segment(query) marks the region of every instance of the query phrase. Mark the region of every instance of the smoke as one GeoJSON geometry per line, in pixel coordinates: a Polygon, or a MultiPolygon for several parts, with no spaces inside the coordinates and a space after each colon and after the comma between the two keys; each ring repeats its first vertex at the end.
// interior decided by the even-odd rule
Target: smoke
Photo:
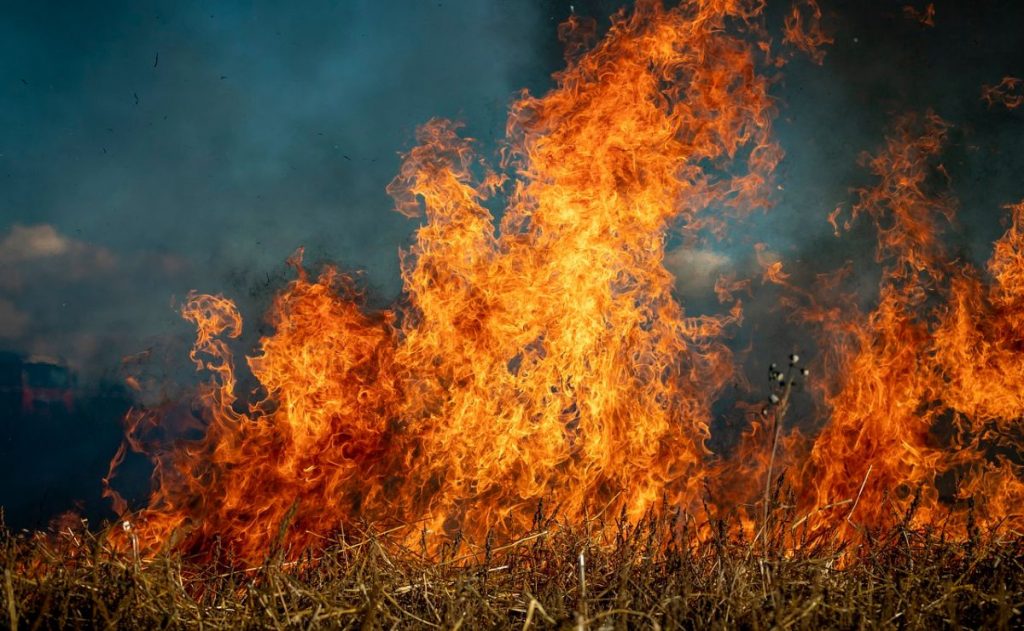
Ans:
{"type": "Polygon", "coordinates": [[[298,246],[306,246],[311,256],[366,270],[367,283],[382,295],[398,292],[397,253],[416,225],[393,212],[384,188],[399,166],[398,152],[412,145],[414,128],[435,115],[466,120],[468,132],[490,146],[503,131],[505,107],[518,88],[544,86],[550,68],[538,53],[543,37],[555,42],[554,23],[529,6],[471,2],[432,3],[322,2],[290,6],[279,3],[123,2],[53,7],[30,3],[9,7],[0,30],[0,122],[6,132],[0,152],[0,239],[4,239],[0,276],[3,346],[68,355],[86,373],[145,347],[156,337],[188,334],[173,309],[189,289],[225,292],[259,307],[266,293],[260,287],[280,280],[284,261],[298,246]],[[79,265],[85,251],[106,255],[107,266],[79,265]]]}

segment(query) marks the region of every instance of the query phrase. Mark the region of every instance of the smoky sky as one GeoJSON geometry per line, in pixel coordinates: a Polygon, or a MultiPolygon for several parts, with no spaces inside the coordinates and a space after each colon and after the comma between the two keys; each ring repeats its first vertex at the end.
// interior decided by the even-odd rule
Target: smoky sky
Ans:
{"type": "MultiPolygon", "coordinates": [[[[399,152],[411,148],[416,126],[436,116],[460,119],[486,156],[502,137],[507,105],[521,87],[543,93],[562,62],[555,27],[573,11],[597,17],[603,26],[620,3],[539,1],[352,2],[185,2],[5,3],[0,30],[0,347],[69,356],[83,373],[108,371],[120,357],[166,339],[187,343],[188,329],[174,310],[189,289],[223,293],[241,302],[251,322],[287,275],[283,262],[300,245],[311,257],[362,271],[372,292],[386,300],[399,294],[398,249],[407,245],[417,224],[393,212],[384,188],[399,167],[399,152]]],[[[864,178],[856,156],[879,146],[894,113],[932,108],[955,126],[946,160],[962,208],[953,236],[963,257],[980,263],[1002,228],[1000,206],[1024,197],[1020,152],[1024,114],[989,107],[980,100],[980,85],[1024,72],[1024,43],[1019,32],[1024,10],[1014,2],[937,2],[933,28],[904,15],[905,2],[822,2],[826,30],[835,38],[821,66],[798,56],[774,90],[779,101],[778,136],[786,151],[772,212],[754,217],[696,255],[673,253],[667,258],[698,311],[710,277],[731,269],[753,274],[753,244],[764,242],[796,273],[812,273],[854,259],[870,267],[872,240],[862,229],[837,241],[824,217],[864,178]]],[[[785,346],[797,339],[753,296],[753,329],[785,346]]],[[[790,4],[769,2],[768,21],[775,31],[790,4]]]]}
{"type": "Polygon", "coordinates": [[[88,359],[113,345],[128,353],[147,336],[179,329],[172,306],[190,289],[242,294],[281,271],[283,261],[300,245],[312,255],[366,270],[369,283],[386,295],[398,292],[397,253],[416,225],[393,212],[384,188],[399,167],[399,151],[410,148],[416,126],[435,116],[463,119],[468,133],[488,143],[503,131],[505,107],[518,88],[545,84],[550,70],[541,53],[556,24],[530,4],[491,2],[303,2],[128,2],[9,3],[0,22],[0,225],[0,235],[65,241],[40,253],[24,252],[6,267],[2,334],[7,345],[88,359]],[[53,228],[56,235],[10,234],[15,225],[53,228]],[[92,260],[99,253],[108,263],[98,268],[92,260]]]}

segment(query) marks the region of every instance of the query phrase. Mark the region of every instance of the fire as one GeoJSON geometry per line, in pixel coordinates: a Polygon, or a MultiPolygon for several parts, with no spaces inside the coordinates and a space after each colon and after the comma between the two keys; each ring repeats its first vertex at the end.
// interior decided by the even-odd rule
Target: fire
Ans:
{"type": "Polygon", "coordinates": [[[814,62],[820,65],[823,63],[825,54],[824,47],[833,43],[833,39],[825,33],[821,26],[822,12],[819,6],[815,0],[799,0],[794,2],[790,12],[785,20],[783,41],[808,54],[814,62]]]}
{"type": "Polygon", "coordinates": [[[922,25],[928,27],[935,27],[935,10],[934,3],[930,3],[920,10],[916,7],[912,5],[904,5],[903,12],[906,18],[916,21],[922,25]]]}
{"type": "Polygon", "coordinates": [[[997,104],[1001,105],[1007,109],[1012,110],[1024,104],[1024,80],[1017,77],[1006,76],[1002,78],[998,84],[992,85],[983,85],[981,93],[984,101],[991,107],[997,104]]]}
{"type": "MultiPolygon", "coordinates": [[[[261,391],[252,403],[236,399],[236,368],[228,340],[238,336],[243,323],[232,302],[220,296],[192,295],[182,312],[199,330],[192,358],[212,379],[198,396],[208,426],[202,440],[156,454],[156,490],[133,530],[150,547],[180,536],[183,549],[207,550],[215,537],[229,542],[238,558],[261,559],[286,521],[290,545],[300,549],[355,520],[419,524],[428,531],[476,536],[527,529],[542,500],[570,521],[605,512],[637,518],[660,503],[690,505],[699,497],[711,402],[734,370],[722,331],[740,317],[739,303],[721,317],[689,318],[672,296],[673,277],[662,265],[669,228],[691,234],[724,226],[721,213],[739,215],[766,203],[766,183],[781,153],[771,136],[769,80],[757,71],[765,56],[751,41],[758,4],[731,1],[692,3],[667,11],[651,1],[616,16],[609,34],[591,50],[570,58],[554,89],[541,98],[524,94],[511,107],[503,166],[515,173],[499,228],[483,202],[506,182],[479,159],[451,122],[436,120],[424,125],[390,189],[400,213],[427,218],[401,265],[407,299],[394,309],[368,314],[351,279],[331,268],[310,279],[295,259],[298,277],[277,297],[268,314],[274,330],[247,361],[261,391]]],[[[560,33],[570,45],[591,30],[582,20],[571,20],[560,33]]],[[[130,434],[158,422],[151,410],[132,417],[130,434]]]]}
{"type": "MultiPolygon", "coordinates": [[[[781,58],[774,53],[755,0],[701,0],[666,9],[651,0],[614,15],[609,33],[594,44],[595,24],[574,16],[560,28],[568,62],[544,97],[523,93],[511,106],[500,168],[489,166],[449,120],[428,121],[389,188],[399,212],[423,220],[410,249],[402,254],[403,300],[387,310],[369,310],[354,278],[330,266],[311,276],[300,252],[290,261],[297,276],[274,300],[267,317],[272,330],[244,362],[257,387],[243,396],[232,341],[241,335],[243,319],[230,298],[192,293],[181,312],[198,330],[191,358],[208,380],[197,395],[202,437],[170,444],[149,438],[158,428],[193,416],[177,407],[135,410],[127,420],[127,447],[148,454],[156,466],[152,496],[142,512],[127,515],[131,544],[149,552],[168,546],[208,556],[223,548],[239,561],[258,562],[279,545],[299,552],[358,522],[408,527],[409,536],[488,538],[526,531],[543,505],[573,524],[604,514],[634,519],[676,507],[698,515],[758,501],[771,479],[784,471],[812,528],[836,523],[882,525],[917,498],[919,524],[939,521],[945,506],[965,523],[957,500],[983,494],[978,519],[1007,519],[1023,493],[1015,466],[992,452],[1010,441],[1023,406],[1024,326],[1018,319],[1024,261],[1024,206],[1014,207],[1014,225],[998,244],[986,278],[947,258],[940,228],[954,216],[952,200],[929,193],[947,124],[934,115],[903,119],[883,150],[866,162],[879,184],[861,191],[848,223],[865,216],[876,223],[883,271],[878,305],[864,314],[840,290],[842,274],[809,291],[791,285],[782,259],[757,245],[764,281],[781,286],[794,319],[817,332],[820,342],[818,397],[826,421],[820,435],[808,438],[784,426],[789,384],[773,413],[753,405],[755,423],[735,456],[718,460],[706,449],[713,404],[737,371],[726,337],[743,318],[741,300],[749,279],[722,278],[715,289],[723,304],[720,315],[689,316],[673,292],[674,278],[664,265],[667,237],[673,231],[692,244],[771,204],[772,174],[783,153],[771,134],[774,103],[768,92],[781,58]],[[941,499],[937,484],[944,474],[957,477],[957,497],[941,499]],[[508,203],[497,220],[485,203],[499,194],[508,203]]],[[[821,11],[805,0],[786,19],[784,40],[821,61],[821,11]]]]}
{"type": "Polygon", "coordinates": [[[1024,336],[1016,298],[1024,262],[1024,205],[1013,206],[1012,227],[996,244],[989,264],[990,284],[968,264],[947,255],[940,234],[954,219],[955,202],[946,194],[932,191],[949,177],[937,159],[945,140],[949,124],[930,113],[900,118],[882,150],[864,159],[877,184],[859,191],[850,221],[865,215],[874,222],[878,236],[877,258],[883,267],[877,304],[869,313],[859,313],[852,296],[833,293],[843,277],[829,279],[828,292],[804,293],[793,311],[795,318],[817,328],[823,355],[819,371],[829,377],[818,382],[827,423],[811,443],[793,435],[788,459],[799,472],[795,484],[799,508],[809,516],[810,526],[838,527],[847,538],[856,537],[863,527],[878,528],[904,521],[914,525],[942,524],[949,532],[964,534],[970,522],[1019,526],[1024,515],[1016,504],[1024,498],[1020,467],[1005,456],[1018,448],[1017,421],[1024,412],[1024,391],[1020,390],[1024,336]],[[831,293],[834,303],[824,304],[814,299],[831,293]]]}

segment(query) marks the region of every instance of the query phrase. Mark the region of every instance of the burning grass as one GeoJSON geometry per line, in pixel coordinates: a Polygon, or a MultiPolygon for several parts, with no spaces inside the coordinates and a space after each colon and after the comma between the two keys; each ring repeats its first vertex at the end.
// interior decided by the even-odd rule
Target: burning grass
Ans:
{"type": "MultiPolygon", "coordinates": [[[[267,627],[773,627],[950,626],[1021,627],[1024,476],[1019,431],[1024,405],[1024,202],[1009,206],[1009,226],[983,270],[960,259],[947,241],[957,213],[942,155],[951,124],[932,112],[899,115],[881,147],[863,159],[872,181],[827,217],[838,235],[858,220],[873,223],[880,281],[869,310],[850,265],[800,285],[762,243],[754,246],[766,282],[778,287],[782,312],[816,340],[809,387],[819,417],[815,434],[783,421],[792,389],[808,371],[795,353],[785,373],[772,366],[770,405],[749,406],[754,390],[741,397],[749,429],[728,457],[707,451],[715,407],[741,372],[729,338],[744,316],[739,291],[751,289],[751,279],[720,279],[718,313],[694,316],[675,295],[676,277],[664,265],[669,234],[691,247],[728,235],[737,221],[776,202],[774,172],[784,154],[771,129],[778,104],[770,92],[789,53],[775,51],[757,0],[690,0],[670,7],[648,0],[615,15],[604,38],[591,46],[595,24],[572,16],[560,29],[568,63],[545,96],[522,93],[510,106],[506,143],[496,168],[487,165],[455,123],[434,119],[423,126],[389,190],[399,212],[422,220],[401,260],[403,295],[391,308],[370,309],[354,278],[328,265],[315,275],[293,256],[296,278],[276,295],[266,317],[270,330],[243,360],[236,356],[244,318],[235,303],[221,294],[192,293],[181,310],[198,332],[190,357],[207,378],[192,401],[135,407],[126,418],[126,437],[103,484],[125,522],[97,536],[80,527],[3,539],[3,599],[10,626],[267,627]],[[111,483],[128,450],[148,456],[155,469],[149,501],[133,513],[111,483]],[[174,438],[178,427],[202,430],[198,439],[174,438]],[[507,202],[499,218],[487,206],[494,200],[507,202]],[[546,504],[558,505],[552,520],[537,507],[546,504]]],[[[783,41],[823,61],[818,48],[828,42],[815,2],[803,1],[788,15],[783,41]]]]}
{"type": "Polygon", "coordinates": [[[941,529],[911,530],[909,514],[893,529],[865,533],[863,543],[849,549],[827,534],[807,536],[793,512],[782,504],[771,514],[771,527],[750,541],[730,536],[727,523],[712,524],[712,537],[697,537],[694,521],[684,514],[665,514],[638,522],[593,520],[577,527],[539,518],[532,531],[506,545],[452,539],[433,556],[401,545],[398,531],[342,533],[319,551],[292,558],[284,548],[272,547],[262,565],[242,567],[225,558],[201,565],[180,554],[164,552],[148,560],[111,551],[105,536],[66,528],[49,537],[4,531],[0,551],[3,568],[0,615],[12,628],[103,627],[144,628],[480,628],[489,627],[590,629],[704,627],[750,628],[893,627],[909,628],[948,627],[1018,628],[1024,620],[1024,536],[975,532],[966,540],[947,539],[941,529]]]}

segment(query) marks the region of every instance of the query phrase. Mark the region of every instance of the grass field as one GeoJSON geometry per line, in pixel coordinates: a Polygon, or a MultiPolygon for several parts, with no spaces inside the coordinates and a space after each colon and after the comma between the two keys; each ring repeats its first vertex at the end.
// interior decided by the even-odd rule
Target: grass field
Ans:
{"type": "Polygon", "coordinates": [[[866,533],[858,546],[839,546],[828,535],[802,536],[792,522],[780,518],[773,523],[771,536],[746,540],[721,534],[696,540],[691,521],[679,516],[645,520],[639,524],[595,522],[573,527],[546,521],[518,539],[502,545],[451,541],[428,556],[397,543],[400,530],[351,534],[300,555],[272,549],[260,567],[237,567],[226,552],[202,563],[174,553],[147,559],[111,552],[102,535],[66,528],[51,536],[4,531],[0,545],[3,567],[0,624],[20,629],[67,628],[397,628],[578,628],[582,629],[699,628],[1020,628],[1024,623],[1024,536],[977,533],[967,541],[947,541],[939,530],[914,530],[902,525],[883,532],[866,533]]]}

